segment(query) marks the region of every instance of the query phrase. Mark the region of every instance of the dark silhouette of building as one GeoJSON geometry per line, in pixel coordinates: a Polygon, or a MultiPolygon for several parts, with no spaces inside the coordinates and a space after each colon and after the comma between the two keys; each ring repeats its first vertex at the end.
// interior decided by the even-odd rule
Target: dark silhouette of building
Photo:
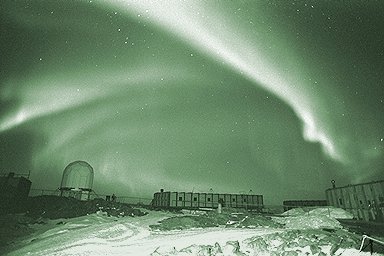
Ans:
{"type": "Polygon", "coordinates": [[[14,212],[20,210],[27,199],[29,194],[32,182],[27,178],[16,174],[11,171],[8,175],[0,176],[0,201],[1,199],[0,208],[0,213],[9,213],[14,212]]]}
{"type": "Polygon", "coordinates": [[[0,177],[0,197],[4,199],[6,198],[9,199],[15,200],[24,199],[28,197],[30,190],[32,182],[28,179],[22,176],[16,175],[15,173],[11,172],[8,175],[0,177]]]}

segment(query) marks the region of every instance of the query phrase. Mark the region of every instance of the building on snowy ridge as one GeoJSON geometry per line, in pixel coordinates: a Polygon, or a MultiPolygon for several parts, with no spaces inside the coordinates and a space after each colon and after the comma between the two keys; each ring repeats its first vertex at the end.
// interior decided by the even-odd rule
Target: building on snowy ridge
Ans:
{"type": "Polygon", "coordinates": [[[316,207],[322,206],[326,206],[328,205],[326,200],[285,200],[284,202],[283,200],[283,205],[284,211],[287,211],[291,209],[297,208],[316,207]]]}
{"type": "Polygon", "coordinates": [[[243,208],[253,210],[261,211],[263,207],[263,195],[247,194],[231,194],[207,193],[185,192],[165,192],[162,188],[161,191],[155,193],[152,201],[152,205],[157,208],[182,208],[187,209],[210,208],[217,208],[220,204],[224,207],[239,208],[243,208]]]}

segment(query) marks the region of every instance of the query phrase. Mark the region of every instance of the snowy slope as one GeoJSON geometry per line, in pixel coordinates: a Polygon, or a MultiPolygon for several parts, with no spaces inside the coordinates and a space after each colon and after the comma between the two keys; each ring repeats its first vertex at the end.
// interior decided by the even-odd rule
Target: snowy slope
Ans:
{"type": "MultiPolygon", "coordinates": [[[[65,223],[59,225],[39,235],[32,240],[26,241],[24,246],[8,254],[11,255],[83,255],[213,255],[370,255],[366,253],[360,253],[355,249],[350,249],[352,243],[356,249],[359,245],[346,231],[339,229],[339,225],[334,227],[336,231],[331,233],[318,229],[308,229],[309,223],[312,219],[308,219],[307,228],[303,229],[258,227],[250,228],[236,228],[223,226],[208,228],[190,228],[182,230],[172,230],[168,231],[152,230],[148,227],[163,219],[182,215],[172,213],[151,211],[148,215],[134,218],[128,217],[121,218],[109,217],[102,214],[96,214],[70,219],[65,223]],[[344,242],[337,238],[345,236],[344,242]],[[347,250],[343,245],[350,246],[347,250]]],[[[300,220],[306,222],[305,214],[300,220]]]]}

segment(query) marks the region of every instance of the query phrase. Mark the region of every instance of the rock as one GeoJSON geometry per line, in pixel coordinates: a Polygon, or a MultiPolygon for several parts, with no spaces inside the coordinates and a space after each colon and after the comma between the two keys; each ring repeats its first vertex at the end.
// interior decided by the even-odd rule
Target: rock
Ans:
{"type": "Polygon", "coordinates": [[[213,247],[212,250],[213,255],[215,255],[221,253],[222,253],[222,249],[218,243],[216,242],[213,247]]]}
{"type": "Polygon", "coordinates": [[[298,256],[299,255],[298,252],[294,251],[285,251],[280,255],[285,256],[298,256]]]}
{"type": "Polygon", "coordinates": [[[295,248],[299,247],[299,246],[298,242],[291,240],[289,241],[287,241],[286,246],[288,248],[295,248]]]}
{"type": "Polygon", "coordinates": [[[303,247],[304,247],[311,244],[311,243],[306,237],[300,236],[297,241],[298,246],[303,247]]]}
{"type": "Polygon", "coordinates": [[[227,241],[225,246],[223,247],[222,251],[225,256],[236,255],[240,256],[241,255],[246,255],[241,252],[240,251],[240,246],[238,241],[227,241]]]}
{"type": "Polygon", "coordinates": [[[257,252],[267,252],[268,250],[268,245],[264,239],[262,238],[264,237],[253,237],[255,238],[246,239],[244,242],[248,248],[252,251],[257,252]]]}
{"type": "Polygon", "coordinates": [[[316,255],[321,252],[321,251],[320,247],[314,244],[311,244],[310,246],[310,250],[313,255],[316,255]]]}

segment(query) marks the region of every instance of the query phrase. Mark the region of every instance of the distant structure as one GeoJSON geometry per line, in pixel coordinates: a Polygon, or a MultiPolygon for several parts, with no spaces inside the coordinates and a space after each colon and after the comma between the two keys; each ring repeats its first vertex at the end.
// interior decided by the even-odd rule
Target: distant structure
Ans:
{"type": "Polygon", "coordinates": [[[323,206],[327,206],[327,201],[325,200],[285,200],[284,202],[283,200],[283,205],[284,211],[286,211],[294,208],[307,207],[314,207],[323,206]]]}
{"type": "Polygon", "coordinates": [[[28,198],[32,182],[27,178],[21,175],[15,174],[14,172],[10,172],[10,173],[6,175],[0,176],[0,197],[1,201],[0,208],[0,214],[16,212],[23,208],[23,206],[28,198]]]}
{"type": "Polygon", "coordinates": [[[252,210],[256,210],[261,211],[263,207],[263,195],[245,194],[225,194],[211,193],[178,192],[165,192],[161,188],[160,192],[156,192],[152,201],[152,205],[157,208],[182,208],[187,209],[210,208],[216,208],[219,206],[219,202],[223,207],[240,208],[244,208],[252,210]]]}
{"type": "MultiPolygon", "coordinates": [[[[379,181],[374,181],[366,183],[357,184],[340,187],[333,186],[332,188],[326,190],[326,195],[327,201],[329,205],[337,207],[342,208],[353,214],[354,218],[359,220],[372,221],[384,222],[384,180],[379,181]]],[[[336,184],[333,180],[332,185],[336,184]]]]}
{"type": "Polygon", "coordinates": [[[74,197],[80,200],[89,200],[93,185],[94,173],[93,169],[91,165],[84,161],[74,161],[65,167],[63,174],[60,189],[60,196],[74,197]]]}
{"type": "Polygon", "coordinates": [[[19,175],[17,175],[13,172],[11,172],[7,174],[9,175],[1,176],[0,179],[0,197],[4,199],[17,200],[25,199],[28,197],[30,190],[32,182],[27,178],[23,176],[19,175]]]}

